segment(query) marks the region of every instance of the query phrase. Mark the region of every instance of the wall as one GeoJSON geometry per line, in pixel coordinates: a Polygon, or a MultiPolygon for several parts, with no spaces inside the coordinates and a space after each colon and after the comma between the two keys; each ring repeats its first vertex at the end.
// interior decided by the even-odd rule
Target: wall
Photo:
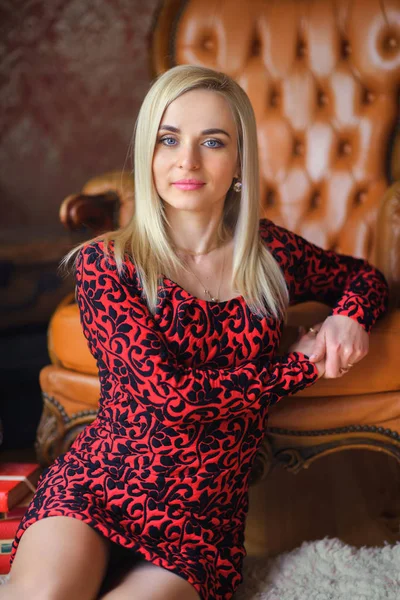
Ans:
{"type": "Polygon", "coordinates": [[[0,419],[4,427],[4,447],[28,447],[33,441],[42,407],[38,377],[39,369],[49,362],[46,347],[46,326],[58,302],[74,287],[73,277],[62,279],[57,273],[58,262],[67,250],[89,234],[70,234],[63,230],[58,217],[59,206],[66,195],[79,191],[87,179],[107,171],[123,167],[138,110],[150,83],[149,52],[149,36],[158,0],[0,0],[0,196],[1,200],[0,245],[0,377],[2,384],[0,403],[0,419]]]}
{"type": "Polygon", "coordinates": [[[58,207],[64,196],[76,190],[92,175],[123,166],[138,108],[149,86],[148,39],[157,0],[54,0],[50,2],[43,0],[1,0],[0,5],[0,21],[3,28],[0,70],[0,184],[3,212],[1,235],[11,236],[11,231],[31,237],[62,232],[58,219],[58,207]]]}
{"type": "Polygon", "coordinates": [[[124,166],[135,121],[141,102],[150,84],[149,39],[158,0],[51,0],[0,0],[1,43],[0,48],[0,192],[1,204],[0,241],[0,328],[32,322],[46,322],[58,301],[73,284],[62,282],[56,275],[57,262],[70,246],[84,238],[66,233],[59,222],[58,211],[64,196],[79,191],[89,177],[124,166]]]}

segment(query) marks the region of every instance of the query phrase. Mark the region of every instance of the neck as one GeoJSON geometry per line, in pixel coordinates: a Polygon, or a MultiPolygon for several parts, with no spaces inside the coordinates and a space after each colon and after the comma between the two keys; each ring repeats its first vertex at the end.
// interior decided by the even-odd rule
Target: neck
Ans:
{"type": "Polygon", "coordinates": [[[184,253],[190,256],[200,256],[208,254],[224,245],[228,238],[223,232],[221,236],[221,214],[217,219],[217,215],[184,215],[189,211],[174,211],[172,219],[170,214],[168,214],[168,222],[170,226],[169,235],[172,244],[177,251],[184,253]]]}

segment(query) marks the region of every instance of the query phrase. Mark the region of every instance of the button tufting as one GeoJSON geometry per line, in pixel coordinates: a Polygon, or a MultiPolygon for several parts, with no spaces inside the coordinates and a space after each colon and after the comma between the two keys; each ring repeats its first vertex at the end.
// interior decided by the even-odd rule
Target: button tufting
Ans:
{"type": "Polygon", "coordinates": [[[351,54],[351,46],[349,41],[347,40],[342,40],[341,49],[342,53],[342,57],[345,58],[349,57],[351,54]]]}
{"type": "Polygon", "coordinates": [[[272,206],[275,204],[275,194],[273,190],[268,190],[267,194],[266,195],[266,205],[271,207],[272,206]]]}
{"type": "Polygon", "coordinates": [[[356,192],[354,199],[354,204],[356,205],[360,205],[364,203],[367,197],[367,193],[366,190],[358,190],[360,191],[356,192]]]}
{"type": "Polygon", "coordinates": [[[317,94],[317,102],[318,106],[322,107],[326,106],[328,102],[328,98],[326,93],[321,90],[319,90],[317,94]]]}
{"type": "Polygon", "coordinates": [[[343,140],[339,142],[338,151],[339,155],[343,156],[347,156],[351,154],[352,148],[351,143],[347,140],[343,140]]]}
{"type": "Polygon", "coordinates": [[[313,193],[310,200],[310,205],[311,209],[315,209],[319,207],[321,202],[321,196],[320,192],[317,191],[313,193]]]}
{"type": "Polygon", "coordinates": [[[202,44],[204,49],[210,51],[214,49],[214,43],[213,39],[209,36],[205,36],[207,37],[204,37],[203,42],[202,44]]]}
{"type": "Polygon", "coordinates": [[[303,40],[299,40],[297,44],[296,53],[296,54],[298,58],[303,58],[306,54],[306,45],[304,41],[303,40]]]}
{"type": "Polygon", "coordinates": [[[362,100],[364,104],[371,104],[375,99],[375,93],[369,90],[365,89],[364,88],[363,93],[362,100]]]}
{"type": "Polygon", "coordinates": [[[270,94],[270,106],[272,107],[276,107],[278,106],[279,98],[279,94],[276,90],[272,90],[270,94]]]}
{"type": "Polygon", "coordinates": [[[296,156],[302,156],[304,153],[304,143],[298,140],[295,140],[294,143],[293,150],[293,154],[296,156]]]}
{"type": "Polygon", "coordinates": [[[395,49],[398,47],[399,43],[399,42],[394,36],[390,36],[386,38],[384,43],[387,48],[390,49],[395,49]]]}
{"type": "Polygon", "coordinates": [[[251,44],[251,56],[259,56],[261,52],[261,42],[258,38],[254,38],[251,44]]]}

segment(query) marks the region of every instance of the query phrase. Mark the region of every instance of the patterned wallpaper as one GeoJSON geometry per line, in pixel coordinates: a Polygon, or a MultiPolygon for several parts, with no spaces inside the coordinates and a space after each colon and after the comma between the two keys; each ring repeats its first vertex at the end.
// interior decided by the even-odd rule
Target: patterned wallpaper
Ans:
{"type": "Polygon", "coordinates": [[[63,234],[58,218],[59,205],[66,195],[77,191],[88,178],[105,171],[123,166],[138,109],[150,83],[148,40],[158,0],[0,0],[0,191],[2,214],[0,229],[0,242],[11,242],[22,237],[32,239],[63,234]]]}

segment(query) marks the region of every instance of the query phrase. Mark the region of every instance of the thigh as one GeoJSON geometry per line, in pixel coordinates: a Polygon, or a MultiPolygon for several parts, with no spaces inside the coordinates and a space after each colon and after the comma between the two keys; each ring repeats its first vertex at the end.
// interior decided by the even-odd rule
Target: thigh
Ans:
{"type": "Polygon", "coordinates": [[[139,559],[134,565],[119,581],[112,591],[100,597],[100,600],[143,600],[183,600],[200,600],[200,596],[195,589],[187,580],[168,570],[141,559],[139,559]]]}
{"type": "Polygon", "coordinates": [[[80,600],[91,600],[95,598],[101,584],[108,563],[109,542],[87,524],[74,518],[56,516],[42,519],[30,526],[24,533],[20,541],[10,574],[10,579],[4,590],[7,598],[19,597],[28,597],[53,598],[70,600],[74,596],[80,600]],[[25,592],[24,596],[17,596],[25,592]]]}

